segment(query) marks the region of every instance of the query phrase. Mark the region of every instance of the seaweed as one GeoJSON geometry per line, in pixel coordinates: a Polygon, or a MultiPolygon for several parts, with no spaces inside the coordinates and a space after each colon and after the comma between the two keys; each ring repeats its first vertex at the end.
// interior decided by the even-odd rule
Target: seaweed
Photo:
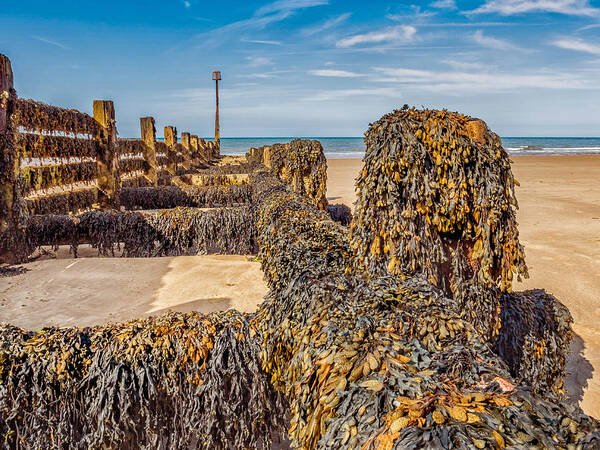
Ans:
{"type": "Polygon", "coordinates": [[[90,116],[73,109],[65,109],[31,100],[17,99],[13,116],[16,126],[30,131],[41,132],[45,131],[87,135],[92,136],[97,136],[100,131],[98,123],[90,116]]]}
{"type": "Polygon", "coordinates": [[[270,448],[272,437],[282,432],[286,407],[281,395],[272,389],[258,359],[258,339],[248,323],[251,317],[232,311],[204,315],[172,313],[163,316],[89,328],[47,328],[34,333],[4,325],[0,325],[0,430],[5,448],[215,448],[270,448]]]}
{"type": "Polygon", "coordinates": [[[370,275],[392,274],[403,277],[421,274],[451,297],[459,301],[469,321],[492,340],[499,330],[499,297],[501,291],[510,291],[514,275],[528,277],[523,248],[519,241],[516,217],[517,202],[514,193],[514,181],[508,156],[498,136],[490,131],[483,121],[449,111],[419,110],[405,106],[373,123],[365,134],[366,151],[364,167],[357,180],[357,200],[351,227],[351,244],[354,256],[352,266],[370,275]]]}
{"type": "Polygon", "coordinates": [[[207,209],[181,207],[154,211],[119,211],[111,210],[89,211],[79,215],[55,215],[33,216],[28,218],[26,242],[30,254],[34,248],[43,246],[70,245],[76,256],[76,247],[81,244],[89,244],[98,249],[100,255],[114,256],[115,252],[122,250],[123,257],[148,257],[205,254],[250,254],[256,251],[251,212],[247,206],[238,207],[207,209]]]}
{"type": "Polygon", "coordinates": [[[293,448],[497,448],[512,447],[571,448],[600,442],[600,424],[551,392],[533,392],[525,379],[515,379],[502,359],[489,348],[488,337],[463,317],[461,304],[421,275],[402,278],[387,274],[366,276],[352,268],[353,253],[345,228],[329,219],[310,202],[262,172],[255,180],[256,220],[261,263],[270,289],[253,322],[262,338],[261,360],[275,387],[287,396],[291,413],[289,435],[293,448]]]}

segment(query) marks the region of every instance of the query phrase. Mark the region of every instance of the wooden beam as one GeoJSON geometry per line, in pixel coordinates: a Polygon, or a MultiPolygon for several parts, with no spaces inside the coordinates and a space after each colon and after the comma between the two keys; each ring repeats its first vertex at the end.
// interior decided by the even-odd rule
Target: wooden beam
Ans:
{"type": "Polygon", "coordinates": [[[190,143],[190,133],[184,132],[181,136],[181,142],[183,149],[182,155],[183,157],[183,162],[182,164],[184,169],[189,170],[191,166],[190,159],[191,144],[190,143]]]}
{"type": "Polygon", "coordinates": [[[198,161],[199,157],[199,139],[197,135],[192,135],[190,139],[191,149],[191,159],[192,165],[196,165],[200,162],[198,161]]]}
{"type": "Polygon", "coordinates": [[[168,157],[167,171],[172,175],[175,175],[177,170],[177,129],[172,126],[166,126],[164,129],[164,141],[168,149],[167,157],[168,157]]]}
{"type": "Polygon", "coordinates": [[[29,252],[26,244],[22,243],[23,221],[27,211],[20,207],[14,207],[21,204],[21,190],[17,182],[20,172],[21,160],[16,141],[18,130],[12,123],[11,117],[17,98],[13,83],[13,74],[10,61],[5,55],[0,54],[0,148],[2,163],[0,163],[0,262],[13,263],[21,261],[27,258],[29,252]]]}
{"type": "Polygon", "coordinates": [[[140,119],[141,133],[141,137],[144,142],[144,147],[143,156],[146,163],[145,177],[152,186],[156,187],[158,184],[156,154],[156,135],[155,122],[152,117],[145,117],[140,119]]]}
{"type": "Polygon", "coordinates": [[[4,54],[0,54],[0,133],[6,131],[8,125],[7,114],[9,98],[14,89],[13,82],[13,74],[10,61],[4,54]]]}
{"type": "Polygon", "coordinates": [[[99,192],[98,199],[101,206],[105,208],[117,208],[119,204],[120,176],[119,169],[119,157],[120,153],[118,144],[114,105],[112,101],[104,100],[94,100],[93,105],[93,115],[99,127],[96,139],[98,143],[98,152],[96,157],[97,165],[97,176],[99,192]]]}

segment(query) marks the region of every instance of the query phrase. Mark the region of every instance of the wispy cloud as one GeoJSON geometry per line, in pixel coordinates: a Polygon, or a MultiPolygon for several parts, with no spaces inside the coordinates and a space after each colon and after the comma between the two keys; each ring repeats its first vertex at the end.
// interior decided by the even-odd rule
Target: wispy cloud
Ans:
{"type": "Polygon", "coordinates": [[[436,15],[438,13],[434,11],[423,11],[420,6],[411,5],[412,13],[410,14],[390,14],[386,15],[386,18],[396,21],[406,21],[406,19],[418,20],[422,20],[436,15]]]}
{"type": "Polygon", "coordinates": [[[336,27],[346,21],[351,17],[352,13],[347,12],[340,15],[336,17],[330,19],[320,24],[313,26],[304,28],[301,33],[307,36],[311,36],[336,27]]]}
{"type": "Polygon", "coordinates": [[[570,72],[566,73],[550,71],[540,71],[536,73],[493,72],[479,71],[437,71],[397,68],[375,67],[374,71],[382,75],[374,81],[393,83],[434,92],[441,92],[459,95],[464,93],[509,91],[523,88],[532,89],[581,89],[600,88],[592,80],[593,76],[588,77],[570,72]]]}
{"type": "Polygon", "coordinates": [[[252,73],[245,73],[237,76],[242,78],[259,79],[269,79],[278,78],[284,74],[289,74],[295,71],[289,70],[270,70],[272,71],[267,71],[252,73]]]}
{"type": "Polygon", "coordinates": [[[304,9],[328,4],[328,0],[280,0],[259,8],[249,19],[234,22],[221,27],[199,35],[204,38],[209,37],[210,41],[203,39],[203,46],[210,42],[215,43],[219,42],[217,36],[221,36],[230,34],[234,35],[243,31],[256,30],[261,30],[271,24],[282,21],[292,16],[298,11],[304,9]]]}
{"type": "Polygon", "coordinates": [[[363,34],[359,34],[339,40],[336,44],[337,47],[346,48],[361,44],[371,43],[394,42],[410,42],[414,40],[417,31],[415,27],[408,25],[400,25],[402,26],[389,27],[382,30],[363,34]]]}
{"type": "Polygon", "coordinates": [[[35,39],[41,42],[43,42],[47,44],[52,45],[65,50],[70,50],[70,47],[67,46],[57,41],[38,36],[32,36],[34,40],[35,39]]]}
{"type": "Polygon", "coordinates": [[[484,64],[475,62],[470,62],[451,60],[443,60],[442,63],[446,64],[455,69],[463,71],[481,71],[489,67],[484,64]]]}
{"type": "Polygon", "coordinates": [[[251,67],[257,67],[269,65],[272,65],[273,63],[272,59],[267,57],[261,56],[247,56],[246,59],[248,62],[248,66],[251,67]]]}
{"type": "Polygon", "coordinates": [[[553,42],[553,46],[554,45],[560,48],[566,49],[598,55],[600,55],[600,45],[586,42],[580,39],[564,38],[563,39],[559,39],[553,42]]]}
{"type": "Polygon", "coordinates": [[[240,41],[244,42],[257,44],[272,45],[278,46],[282,45],[282,41],[269,40],[265,40],[247,39],[243,39],[240,41]]]}
{"type": "Polygon", "coordinates": [[[188,9],[192,6],[191,5],[190,1],[184,0],[183,3],[184,7],[187,9],[188,9]]]}
{"type": "Polygon", "coordinates": [[[498,13],[502,15],[510,15],[533,12],[551,12],[569,15],[592,16],[596,16],[600,15],[600,9],[591,6],[588,0],[487,0],[486,3],[474,10],[468,12],[467,14],[498,13]]]}
{"type": "Polygon", "coordinates": [[[477,30],[472,37],[475,42],[482,46],[494,49],[501,50],[520,50],[520,48],[505,40],[500,39],[488,36],[484,34],[483,30],[477,30]]]}
{"type": "Polygon", "coordinates": [[[600,23],[595,23],[597,24],[591,24],[580,28],[576,31],[585,31],[591,29],[599,28],[600,27],[600,23]]]}
{"type": "Polygon", "coordinates": [[[438,0],[430,4],[431,7],[441,9],[457,9],[457,6],[455,0],[438,0]]]}
{"type": "Polygon", "coordinates": [[[328,0],[279,0],[262,7],[256,11],[255,16],[264,16],[275,13],[278,13],[282,11],[288,11],[292,12],[296,10],[312,7],[324,5],[328,5],[328,0]]]}
{"type": "Polygon", "coordinates": [[[313,70],[309,71],[309,74],[317,76],[326,77],[349,78],[353,78],[365,76],[362,74],[343,70],[325,69],[321,69],[319,70],[313,70]]]}
{"type": "Polygon", "coordinates": [[[368,96],[373,97],[378,96],[387,98],[398,97],[402,96],[401,92],[396,88],[388,87],[384,87],[376,88],[370,87],[368,88],[340,89],[336,90],[328,90],[318,91],[312,94],[307,95],[304,99],[306,101],[313,101],[320,102],[336,100],[342,100],[354,97],[368,96]]]}

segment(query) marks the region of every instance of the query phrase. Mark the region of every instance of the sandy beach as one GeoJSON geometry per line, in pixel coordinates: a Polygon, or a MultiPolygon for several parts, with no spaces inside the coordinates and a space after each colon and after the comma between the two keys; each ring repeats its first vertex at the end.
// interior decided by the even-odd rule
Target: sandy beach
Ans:
{"type": "MultiPolygon", "coordinates": [[[[259,264],[246,256],[191,256],[171,258],[136,259],[116,258],[86,258],[72,259],[62,248],[55,259],[43,258],[23,266],[28,270],[25,274],[0,278],[0,320],[28,329],[38,329],[44,326],[86,326],[156,314],[169,310],[207,312],[231,308],[252,312],[262,300],[266,291],[259,264]]],[[[520,208],[518,217],[522,241],[525,245],[531,278],[514,286],[515,290],[544,288],[568,306],[575,320],[575,337],[568,366],[569,373],[567,383],[570,398],[581,405],[588,414],[600,417],[600,183],[600,156],[528,156],[514,158],[513,171],[521,185],[517,190],[520,208]]],[[[358,159],[333,159],[328,161],[328,198],[331,203],[344,203],[351,206],[354,200],[354,179],[363,163],[358,159]]],[[[82,252],[91,256],[96,252],[82,252]]]]}

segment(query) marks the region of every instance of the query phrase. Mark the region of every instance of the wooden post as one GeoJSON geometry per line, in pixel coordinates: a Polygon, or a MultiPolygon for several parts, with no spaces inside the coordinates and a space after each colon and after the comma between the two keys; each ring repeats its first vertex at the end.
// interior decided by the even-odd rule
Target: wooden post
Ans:
{"type": "Polygon", "coordinates": [[[144,143],[144,147],[143,156],[146,163],[145,177],[148,181],[150,185],[155,187],[158,185],[156,155],[156,135],[155,122],[152,117],[145,117],[140,119],[141,133],[141,137],[144,143]]]}
{"type": "Polygon", "coordinates": [[[106,100],[94,100],[93,105],[93,112],[94,118],[99,125],[99,129],[96,138],[98,145],[97,155],[96,157],[97,163],[98,197],[101,207],[106,208],[118,208],[119,204],[120,179],[119,160],[120,155],[117,137],[117,132],[115,118],[115,111],[113,102],[106,100]]]}
{"type": "Polygon", "coordinates": [[[168,161],[167,166],[167,170],[171,175],[175,175],[177,170],[177,129],[172,126],[166,126],[164,129],[164,141],[167,147],[167,155],[168,161]]]}
{"type": "Polygon", "coordinates": [[[191,147],[190,142],[190,133],[184,132],[181,136],[181,142],[183,149],[182,153],[183,161],[182,165],[184,169],[189,170],[191,166],[190,161],[190,151],[191,147]]]}
{"type": "Polygon", "coordinates": [[[5,55],[0,54],[0,128],[0,133],[4,133],[8,126],[8,101],[14,88],[13,83],[13,74],[10,61],[5,55]]]}
{"type": "Polygon", "coordinates": [[[210,158],[208,150],[208,144],[206,140],[200,137],[199,142],[199,155],[202,161],[206,163],[210,161],[210,158]]]}
{"type": "Polygon", "coordinates": [[[199,155],[199,139],[197,135],[192,135],[190,139],[191,151],[191,162],[193,166],[198,164],[199,163],[198,159],[199,155]]]}
{"type": "Polygon", "coordinates": [[[0,150],[1,154],[0,159],[0,262],[14,263],[26,258],[28,251],[26,246],[20,244],[20,232],[24,230],[24,221],[26,212],[21,206],[21,194],[18,181],[21,163],[15,143],[17,130],[12,123],[11,117],[17,97],[13,84],[13,74],[10,61],[5,55],[0,54],[0,150]]]}

